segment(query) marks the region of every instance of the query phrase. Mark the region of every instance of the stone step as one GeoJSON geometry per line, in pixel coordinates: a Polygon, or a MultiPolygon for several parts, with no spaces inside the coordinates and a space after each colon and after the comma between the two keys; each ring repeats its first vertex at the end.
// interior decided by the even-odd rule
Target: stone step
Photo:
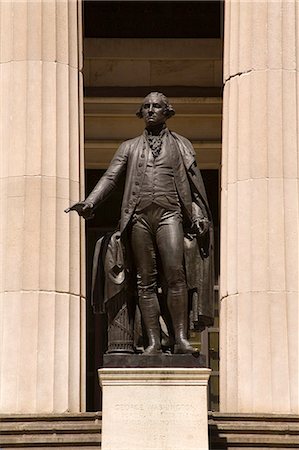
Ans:
{"type": "Polygon", "coordinates": [[[277,449],[290,449],[299,448],[299,416],[286,414],[249,414],[209,413],[209,432],[210,436],[211,450],[226,450],[277,449]]]}
{"type": "MultiPolygon", "coordinates": [[[[0,450],[15,448],[22,448],[36,450],[54,449],[71,450],[90,450],[100,448],[101,438],[101,424],[102,414],[98,413],[32,415],[0,415],[0,450]]],[[[295,415],[269,414],[239,414],[217,413],[209,413],[210,450],[264,450],[279,449],[283,450],[299,448],[299,416],[295,415]]]]}
{"type": "Polygon", "coordinates": [[[39,450],[48,448],[57,449],[63,448],[65,450],[69,449],[86,450],[99,448],[101,440],[101,413],[84,413],[80,414],[30,415],[0,415],[0,449],[13,448],[22,448],[39,450]]]}

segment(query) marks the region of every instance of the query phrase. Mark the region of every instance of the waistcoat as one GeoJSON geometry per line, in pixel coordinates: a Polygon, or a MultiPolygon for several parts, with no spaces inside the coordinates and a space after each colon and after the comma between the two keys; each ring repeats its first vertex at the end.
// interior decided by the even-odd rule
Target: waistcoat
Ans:
{"type": "Polygon", "coordinates": [[[155,159],[151,150],[147,145],[148,157],[147,164],[141,188],[139,201],[137,206],[137,210],[143,210],[151,204],[153,203],[163,207],[169,210],[180,210],[180,203],[178,194],[176,188],[173,164],[173,158],[167,137],[164,136],[161,150],[158,156],[155,159]]]}

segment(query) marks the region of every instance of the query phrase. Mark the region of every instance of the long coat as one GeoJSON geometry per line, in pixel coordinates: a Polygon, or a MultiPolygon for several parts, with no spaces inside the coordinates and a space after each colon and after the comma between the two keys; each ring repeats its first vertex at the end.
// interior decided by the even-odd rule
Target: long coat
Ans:
{"type": "MultiPolygon", "coordinates": [[[[106,199],[115,187],[121,174],[126,170],[126,179],[121,212],[120,231],[122,233],[128,224],[139,198],[143,180],[147,165],[147,161],[149,153],[148,144],[144,134],[131,140],[126,141],[122,143],[113,158],[107,170],[85,201],[92,203],[96,207],[106,199]]],[[[189,219],[191,221],[197,217],[201,218],[205,217],[211,220],[211,215],[209,209],[205,190],[200,172],[196,166],[195,155],[192,145],[187,139],[170,131],[167,135],[173,158],[174,174],[177,191],[189,219]],[[190,187],[193,195],[192,204],[190,197],[190,187]]]]}
{"type": "MultiPolygon", "coordinates": [[[[191,309],[191,326],[199,329],[212,324],[214,312],[214,273],[213,250],[213,230],[212,219],[202,178],[196,163],[194,150],[189,140],[173,132],[167,131],[166,135],[173,159],[174,178],[177,190],[185,215],[185,223],[188,228],[196,218],[207,218],[210,222],[209,232],[202,238],[190,235],[186,235],[184,248],[186,279],[190,297],[191,309]]],[[[120,230],[121,234],[125,231],[138,201],[147,164],[149,149],[145,134],[122,143],[113,158],[107,170],[85,201],[93,203],[95,208],[106,199],[115,187],[121,174],[126,170],[126,179],[121,211],[120,230]]]]}

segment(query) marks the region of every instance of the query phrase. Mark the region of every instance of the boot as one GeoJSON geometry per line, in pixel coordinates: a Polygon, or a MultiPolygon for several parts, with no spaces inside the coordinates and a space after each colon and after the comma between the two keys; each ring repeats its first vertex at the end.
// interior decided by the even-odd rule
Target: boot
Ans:
{"type": "Polygon", "coordinates": [[[158,301],[155,295],[153,295],[148,297],[140,296],[139,300],[139,304],[141,312],[142,319],[144,323],[148,339],[149,344],[144,353],[148,355],[153,355],[162,353],[161,347],[160,326],[159,322],[160,312],[158,301]]]}
{"type": "Polygon", "coordinates": [[[188,302],[187,291],[185,286],[179,286],[181,287],[171,288],[168,291],[167,301],[172,320],[175,338],[174,353],[179,354],[190,354],[198,352],[189,342],[187,338],[188,314],[188,302]]]}

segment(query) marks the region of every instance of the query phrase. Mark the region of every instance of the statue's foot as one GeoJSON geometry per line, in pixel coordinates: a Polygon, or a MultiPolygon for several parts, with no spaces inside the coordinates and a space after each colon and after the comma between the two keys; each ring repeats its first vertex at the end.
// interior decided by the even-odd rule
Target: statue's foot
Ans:
{"type": "Polygon", "coordinates": [[[175,344],[174,349],[174,353],[177,354],[191,354],[198,353],[198,350],[193,347],[186,339],[182,339],[181,341],[175,344]]]}
{"type": "Polygon", "coordinates": [[[153,344],[147,347],[144,352],[145,355],[154,355],[161,354],[162,352],[161,346],[153,344]]]}

